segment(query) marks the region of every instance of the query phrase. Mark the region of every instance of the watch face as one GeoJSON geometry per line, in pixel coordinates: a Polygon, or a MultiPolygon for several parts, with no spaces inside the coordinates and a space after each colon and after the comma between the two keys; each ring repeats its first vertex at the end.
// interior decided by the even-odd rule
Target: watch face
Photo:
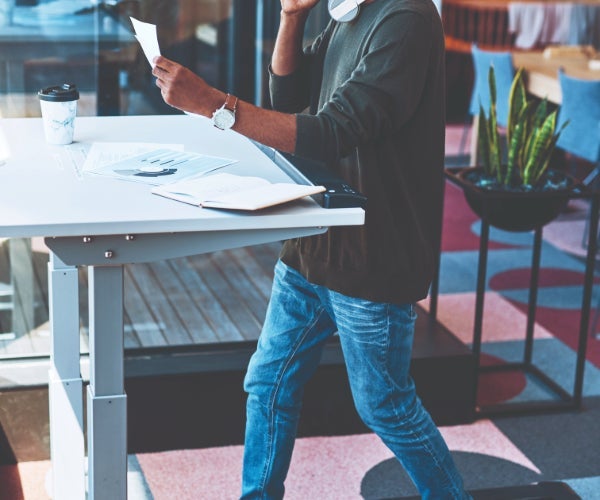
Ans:
{"type": "Polygon", "coordinates": [[[221,108],[216,111],[213,115],[213,124],[218,128],[224,130],[231,128],[235,122],[235,116],[233,112],[229,109],[221,108]]]}

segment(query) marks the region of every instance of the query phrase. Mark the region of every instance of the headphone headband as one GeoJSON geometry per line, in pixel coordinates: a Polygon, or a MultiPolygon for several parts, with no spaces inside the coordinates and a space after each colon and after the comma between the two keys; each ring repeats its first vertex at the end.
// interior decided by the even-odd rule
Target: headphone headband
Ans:
{"type": "Polygon", "coordinates": [[[358,6],[366,0],[328,0],[328,7],[330,15],[335,21],[342,22],[348,22],[354,20],[358,15],[360,7],[358,6]]]}

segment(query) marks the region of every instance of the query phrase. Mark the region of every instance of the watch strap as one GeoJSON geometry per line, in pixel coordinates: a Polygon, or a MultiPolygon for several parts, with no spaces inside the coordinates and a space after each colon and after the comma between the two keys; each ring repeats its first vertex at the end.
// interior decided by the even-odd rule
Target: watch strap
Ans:
{"type": "Polygon", "coordinates": [[[235,113],[237,109],[238,102],[238,98],[235,96],[231,94],[227,93],[223,107],[235,113]]]}

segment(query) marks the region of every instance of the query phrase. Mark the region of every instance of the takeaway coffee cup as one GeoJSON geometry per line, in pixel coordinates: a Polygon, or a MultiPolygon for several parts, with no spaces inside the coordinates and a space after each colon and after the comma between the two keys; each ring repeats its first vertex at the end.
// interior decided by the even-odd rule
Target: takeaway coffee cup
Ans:
{"type": "Polygon", "coordinates": [[[79,98],[79,92],[74,84],[65,83],[57,86],[53,86],[42,89],[38,92],[45,133],[46,141],[51,144],[69,144],[73,141],[74,123],[76,115],[77,101],[79,98]]]}

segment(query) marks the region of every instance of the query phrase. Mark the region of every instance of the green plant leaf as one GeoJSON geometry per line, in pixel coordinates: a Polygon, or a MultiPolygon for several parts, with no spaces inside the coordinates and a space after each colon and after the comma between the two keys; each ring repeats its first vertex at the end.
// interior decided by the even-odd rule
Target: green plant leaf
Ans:
{"type": "Polygon", "coordinates": [[[538,128],[542,126],[544,122],[548,115],[547,106],[547,98],[544,98],[537,107],[532,119],[532,128],[538,128]]]}
{"type": "Polygon", "coordinates": [[[508,184],[513,175],[516,166],[518,165],[518,170],[521,176],[522,174],[522,168],[519,162],[519,152],[522,146],[523,137],[525,129],[525,124],[522,122],[517,122],[508,148],[508,160],[506,176],[504,183],[508,184]]]}
{"type": "Polygon", "coordinates": [[[535,137],[531,151],[527,161],[524,178],[527,179],[527,183],[530,184],[541,177],[539,173],[553,148],[552,142],[556,123],[556,118],[557,112],[555,111],[546,117],[541,127],[536,130],[535,137]]]}
{"type": "Polygon", "coordinates": [[[533,180],[534,184],[538,183],[544,173],[547,169],[549,165],[553,151],[557,142],[558,138],[560,134],[557,134],[552,137],[550,142],[547,147],[545,153],[546,157],[542,159],[541,163],[536,172],[535,177],[533,180]]]}
{"type": "Polygon", "coordinates": [[[489,153],[490,171],[493,175],[495,173],[498,181],[502,182],[504,178],[504,173],[502,169],[501,156],[501,152],[499,134],[497,122],[496,101],[496,90],[495,73],[493,65],[490,65],[489,73],[488,74],[490,98],[490,106],[487,129],[489,140],[489,153]]]}
{"type": "Polygon", "coordinates": [[[489,135],[487,131],[488,125],[486,116],[482,105],[480,103],[480,109],[478,123],[478,141],[479,157],[481,158],[484,170],[487,175],[492,175],[491,169],[489,135]]]}
{"type": "Polygon", "coordinates": [[[529,122],[532,105],[532,101],[526,101],[525,105],[521,109],[515,121],[515,132],[518,125],[519,129],[518,137],[514,140],[514,134],[509,145],[509,158],[512,150],[513,160],[518,169],[519,175],[522,180],[525,163],[525,155],[524,153],[531,130],[529,122]]]}
{"type": "Polygon", "coordinates": [[[489,69],[488,76],[489,90],[490,96],[490,102],[495,106],[497,99],[496,85],[495,72],[493,64],[491,64],[489,69]]]}
{"type": "Polygon", "coordinates": [[[501,156],[499,136],[495,113],[495,109],[492,109],[488,121],[487,131],[489,139],[489,146],[490,168],[491,173],[496,175],[499,182],[502,182],[503,178],[503,174],[501,166],[501,156]]]}
{"type": "Polygon", "coordinates": [[[487,175],[494,175],[499,183],[508,184],[514,181],[529,185],[536,184],[547,169],[559,136],[566,123],[555,134],[557,111],[549,112],[547,98],[539,102],[528,99],[524,82],[524,72],[522,68],[518,69],[512,82],[509,97],[509,113],[506,140],[508,163],[502,164],[502,145],[497,123],[496,82],[494,66],[490,65],[488,76],[490,99],[489,109],[485,110],[481,104],[479,112],[479,147],[481,162],[487,175]]]}
{"type": "Polygon", "coordinates": [[[519,117],[523,108],[527,105],[526,91],[523,79],[523,68],[519,68],[513,80],[509,94],[509,110],[507,132],[507,143],[511,144],[512,140],[512,136],[517,123],[520,121],[519,117]]]}

